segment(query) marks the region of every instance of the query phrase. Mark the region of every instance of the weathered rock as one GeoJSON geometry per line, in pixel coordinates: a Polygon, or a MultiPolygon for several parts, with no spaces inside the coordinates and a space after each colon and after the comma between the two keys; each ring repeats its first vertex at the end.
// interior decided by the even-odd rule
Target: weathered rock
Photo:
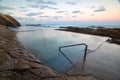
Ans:
{"type": "Polygon", "coordinates": [[[20,80],[18,79],[27,80],[35,80],[45,78],[50,76],[55,77],[60,77],[62,76],[58,73],[54,71],[50,68],[42,64],[41,61],[36,58],[31,54],[26,51],[23,46],[22,47],[18,41],[17,41],[15,36],[15,32],[11,31],[7,29],[3,26],[0,26],[0,80],[5,80],[3,79],[12,80],[20,80]]]}
{"type": "Polygon", "coordinates": [[[85,76],[87,77],[81,76],[69,76],[61,74],[60,74],[49,67],[45,65],[33,55],[30,53],[28,53],[20,43],[21,42],[18,42],[15,36],[16,36],[15,32],[12,31],[8,29],[4,26],[1,26],[0,24],[0,80],[97,80],[97,79],[91,76],[85,76]]]}
{"type": "Polygon", "coordinates": [[[3,25],[11,27],[15,27],[20,26],[20,23],[15,19],[11,16],[10,15],[2,14],[0,12],[0,24],[3,25]]]}
{"type": "Polygon", "coordinates": [[[82,28],[69,26],[68,27],[61,29],[56,29],[58,30],[65,31],[69,31],[79,33],[90,34],[95,35],[106,36],[112,38],[109,42],[119,44],[120,46],[120,35],[119,37],[120,33],[120,28],[105,28],[100,26],[94,29],[95,28],[82,28]]]}

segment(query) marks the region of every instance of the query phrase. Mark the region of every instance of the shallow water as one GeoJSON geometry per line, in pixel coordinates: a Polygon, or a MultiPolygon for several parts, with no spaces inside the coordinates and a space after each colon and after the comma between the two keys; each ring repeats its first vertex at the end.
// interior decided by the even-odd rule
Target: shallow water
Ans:
{"type": "Polygon", "coordinates": [[[104,43],[101,47],[94,52],[91,53],[87,55],[87,57],[85,63],[81,62],[83,61],[78,61],[68,72],[67,70],[67,74],[72,75],[70,74],[74,75],[73,74],[75,75],[77,74],[86,75],[91,75],[96,77],[101,80],[120,80],[120,46],[115,44],[104,43]]]}
{"type": "Polygon", "coordinates": [[[83,34],[68,32],[55,30],[48,28],[39,28],[39,30],[31,31],[18,32],[17,35],[17,36],[19,40],[24,46],[27,50],[34,54],[47,65],[50,66],[59,72],[64,73],[66,73],[70,75],[79,74],[81,74],[85,72],[91,75],[107,80],[118,80],[120,75],[120,52],[120,47],[119,45],[111,44],[104,42],[109,38],[107,37],[94,36],[90,35],[83,34]],[[62,46],[74,44],[78,44],[79,43],[86,43],[88,46],[88,52],[86,60],[83,66],[83,62],[84,48],[86,47],[82,46],[78,46],[66,48],[63,49],[63,51],[67,56],[73,63],[72,65],[59,51],[59,47],[62,46]],[[106,74],[103,74],[104,73],[106,74]]]}

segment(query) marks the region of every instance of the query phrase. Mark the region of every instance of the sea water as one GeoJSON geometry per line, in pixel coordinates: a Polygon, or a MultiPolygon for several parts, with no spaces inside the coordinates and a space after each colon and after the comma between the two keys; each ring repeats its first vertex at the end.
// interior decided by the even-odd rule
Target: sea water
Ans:
{"type": "Polygon", "coordinates": [[[108,38],[109,37],[96,36],[84,34],[70,32],[62,31],[55,30],[52,28],[34,27],[29,26],[25,27],[22,27],[18,29],[16,29],[17,33],[17,37],[18,39],[28,51],[32,53],[41,60],[42,60],[44,64],[49,66],[57,71],[61,73],[65,73],[69,75],[83,74],[84,72],[89,74],[90,75],[103,80],[119,80],[120,78],[120,52],[120,46],[115,44],[112,44],[105,42],[108,38]],[[83,65],[83,59],[84,55],[85,47],[81,45],[79,46],[69,47],[62,49],[62,50],[67,57],[71,60],[73,64],[72,64],[63,56],[59,50],[59,47],[69,45],[75,44],[79,44],[80,43],[84,43],[88,45],[88,48],[86,60],[83,65]]]}

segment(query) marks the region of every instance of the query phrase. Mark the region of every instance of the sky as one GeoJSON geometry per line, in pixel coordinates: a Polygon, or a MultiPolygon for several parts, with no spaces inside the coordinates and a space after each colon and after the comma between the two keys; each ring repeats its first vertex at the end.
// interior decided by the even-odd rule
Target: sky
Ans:
{"type": "Polygon", "coordinates": [[[50,22],[48,23],[57,22],[55,23],[62,22],[90,22],[95,23],[99,22],[104,23],[112,23],[120,25],[120,0],[0,0],[0,13],[8,14],[12,16],[18,20],[19,22],[24,23],[31,23],[50,22]]]}

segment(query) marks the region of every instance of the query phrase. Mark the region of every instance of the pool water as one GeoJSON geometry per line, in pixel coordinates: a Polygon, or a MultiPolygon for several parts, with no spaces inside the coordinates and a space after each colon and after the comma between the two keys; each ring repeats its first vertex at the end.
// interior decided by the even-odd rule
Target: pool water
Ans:
{"type": "Polygon", "coordinates": [[[61,31],[55,30],[51,28],[39,28],[39,29],[32,31],[31,30],[27,31],[27,29],[24,31],[23,32],[21,28],[19,32],[17,32],[17,36],[18,40],[22,43],[27,50],[32,53],[41,60],[43,61],[43,63],[51,67],[57,71],[61,73],[65,73],[69,75],[83,74],[81,73],[84,72],[97,77],[107,80],[115,80],[120,79],[120,52],[120,45],[110,44],[106,42],[105,41],[109,38],[107,37],[96,36],[90,35],[77,33],[61,31]],[[59,47],[73,44],[78,44],[80,43],[84,43],[88,45],[88,51],[86,60],[83,68],[83,59],[84,51],[85,47],[80,45],[80,46],[69,47],[67,48],[62,49],[62,50],[67,57],[74,63],[72,65],[59,51],[59,47]]]}

